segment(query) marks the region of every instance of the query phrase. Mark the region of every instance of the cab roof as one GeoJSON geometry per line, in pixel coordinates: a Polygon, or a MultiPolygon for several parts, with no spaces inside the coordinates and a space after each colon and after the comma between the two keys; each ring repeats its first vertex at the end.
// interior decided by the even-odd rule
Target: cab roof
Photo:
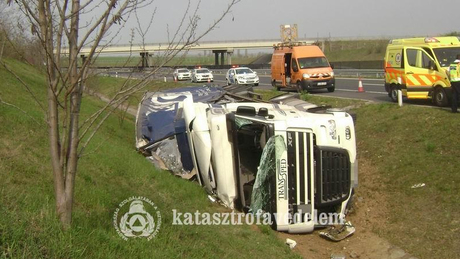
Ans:
{"type": "Polygon", "coordinates": [[[447,37],[426,37],[410,38],[394,39],[390,40],[389,45],[427,45],[433,47],[460,46],[460,37],[449,36],[447,37]]]}

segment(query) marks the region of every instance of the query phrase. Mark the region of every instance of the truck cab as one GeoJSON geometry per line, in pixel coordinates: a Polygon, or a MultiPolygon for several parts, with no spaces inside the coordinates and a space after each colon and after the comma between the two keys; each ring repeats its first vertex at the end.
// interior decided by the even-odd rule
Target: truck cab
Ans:
{"type": "Polygon", "coordinates": [[[231,103],[223,105],[196,104],[184,109],[186,125],[190,125],[187,132],[193,160],[198,172],[199,181],[209,193],[214,194],[228,207],[254,213],[260,210],[269,213],[272,217],[272,226],[277,230],[292,233],[307,233],[320,226],[313,215],[324,212],[336,212],[340,221],[345,217],[345,210],[352,194],[352,190],[357,184],[357,164],[354,128],[351,116],[345,112],[332,110],[319,114],[300,111],[293,107],[280,104],[246,103],[231,103]]]}

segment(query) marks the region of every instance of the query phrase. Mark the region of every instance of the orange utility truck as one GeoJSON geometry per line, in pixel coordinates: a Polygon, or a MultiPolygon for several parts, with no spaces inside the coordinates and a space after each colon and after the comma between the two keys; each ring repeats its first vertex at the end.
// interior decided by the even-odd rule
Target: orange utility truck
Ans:
{"type": "Polygon", "coordinates": [[[300,42],[287,42],[283,43],[280,43],[274,46],[274,50],[271,62],[271,67],[272,85],[278,90],[285,87],[300,90],[322,89],[326,88],[330,92],[334,92],[335,88],[335,81],[333,69],[322,51],[317,45],[300,42]]]}

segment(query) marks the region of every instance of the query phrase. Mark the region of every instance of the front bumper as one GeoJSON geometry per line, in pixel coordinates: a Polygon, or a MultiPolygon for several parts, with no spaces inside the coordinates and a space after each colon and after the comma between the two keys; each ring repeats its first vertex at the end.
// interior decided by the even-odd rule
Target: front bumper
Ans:
{"type": "Polygon", "coordinates": [[[204,77],[200,78],[196,78],[196,81],[199,82],[207,82],[208,80],[212,82],[213,82],[213,77],[203,78],[204,77]]]}
{"type": "Polygon", "coordinates": [[[335,78],[330,78],[332,79],[319,80],[303,79],[301,82],[301,86],[302,90],[318,89],[322,89],[335,87],[335,78]]]}
{"type": "Polygon", "coordinates": [[[179,75],[177,76],[178,80],[190,80],[191,78],[191,76],[189,75],[179,75]]]}
{"type": "Polygon", "coordinates": [[[259,84],[259,79],[238,79],[238,83],[241,84],[245,84],[249,85],[250,84],[259,84]]]}

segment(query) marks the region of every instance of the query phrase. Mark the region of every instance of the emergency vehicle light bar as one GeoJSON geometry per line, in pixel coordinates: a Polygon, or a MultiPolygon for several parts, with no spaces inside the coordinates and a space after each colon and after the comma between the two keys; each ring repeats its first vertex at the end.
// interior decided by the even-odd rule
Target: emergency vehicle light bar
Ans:
{"type": "Polygon", "coordinates": [[[437,39],[433,37],[428,37],[426,38],[425,39],[425,43],[438,43],[441,42],[437,39]]]}

